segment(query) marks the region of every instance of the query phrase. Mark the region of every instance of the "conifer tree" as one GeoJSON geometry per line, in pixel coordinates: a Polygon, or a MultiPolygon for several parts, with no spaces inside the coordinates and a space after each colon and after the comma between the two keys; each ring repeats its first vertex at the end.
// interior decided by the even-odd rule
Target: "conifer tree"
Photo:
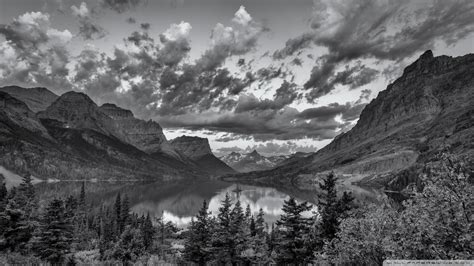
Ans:
{"type": "Polygon", "coordinates": [[[231,241],[233,248],[229,250],[231,251],[230,255],[231,263],[236,264],[241,262],[240,257],[241,253],[245,250],[246,240],[247,235],[246,234],[246,230],[247,225],[246,221],[245,216],[242,209],[240,200],[237,200],[231,212],[231,220],[229,228],[231,237],[231,241]]]}
{"type": "Polygon", "coordinates": [[[203,205],[196,216],[196,220],[193,219],[190,226],[188,235],[185,242],[184,257],[187,261],[194,262],[200,265],[204,265],[209,262],[212,256],[211,247],[211,221],[209,216],[208,207],[206,201],[203,201],[203,205]]]}
{"type": "Polygon", "coordinates": [[[38,236],[35,238],[34,245],[37,252],[38,256],[54,265],[63,263],[66,256],[69,252],[73,238],[73,229],[66,216],[63,202],[59,199],[54,199],[48,205],[41,221],[38,236]]]}
{"type": "Polygon", "coordinates": [[[80,207],[81,206],[83,209],[85,206],[85,182],[82,182],[81,187],[78,203],[80,207]]]}
{"type": "Polygon", "coordinates": [[[144,217],[141,228],[143,237],[143,242],[145,250],[149,250],[152,246],[153,242],[154,230],[153,225],[149,214],[148,212],[146,217],[144,217]]]}
{"type": "Polygon", "coordinates": [[[217,263],[226,263],[231,261],[231,255],[234,249],[233,242],[233,237],[230,232],[229,228],[231,223],[231,205],[232,205],[230,197],[227,192],[224,199],[221,203],[221,205],[219,208],[219,212],[217,216],[217,220],[216,227],[212,239],[213,253],[216,259],[217,263]]]}
{"type": "Polygon", "coordinates": [[[320,185],[320,187],[323,191],[322,200],[319,201],[321,220],[320,226],[321,230],[321,237],[328,242],[335,238],[336,234],[339,229],[340,218],[350,209],[353,198],[350,193],[344,192],[342,197],[339,201],[337,198],[336,183],[336,178],[333,172],[332,172],[326,176],[326,177],[320,185]]]}
{"type": "Polygon", "coordinates": [[[291,197],[290,199],[284,201],[283,209],[283,213],[277,222],[278,230],[277,257],[278,263],[287,264],[294,264],[296,265],[308,263],[312,258],[312,245],[310,239],[308,238],[310,230],[310,218],[303,217],[303,213],[311,210],[312,206],[305,202],[298,204],[295,199],[291,197]]]}
{"type": "Polygon", "coordinates": [[[122,209],[122,205],[121,207],[122,202],[120,192],[119,192],[116,197],[114,206],[114,210],[116,227],[117,232],[121,232],[122,225],[121,220],[122,222],[122,213],[121,215],[122,209]]]}
{"type": "Polygon", "coordinates": [[[250,219],[252,215],[251,211],[250,206],[249,204],[246,205],[245,216],[245,221],[248,223],[250,223],[250,219]]]}
{"type": "Polygon", "coordinates": [[[129,200],[127,195],[125,193],[125,197],[124,195],[121,205],[120,218],[120,227],[122,232],[126,226],[130,224],[130,217],[129,200]]]}

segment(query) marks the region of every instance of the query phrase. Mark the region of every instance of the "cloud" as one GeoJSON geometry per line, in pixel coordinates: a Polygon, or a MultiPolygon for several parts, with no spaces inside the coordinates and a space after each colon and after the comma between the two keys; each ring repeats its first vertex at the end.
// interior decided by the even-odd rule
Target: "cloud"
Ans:
{"type": "Polygon", "coordinates": [[[151,25],[150,23],[141,23],[140,26],[141,29],[144,30],[149,30],[151,25]]]}
{"type": "MultiPolygon", "coordinates": [[[[347,64],[354,60],[369,58],[380,60],[389,60],[400,61],[424,50],[431,49],[437,41],[442,41],[449,45],[465,37],[474,31],[474,2],[468,0],[452,1],[427,1],[425,5],[410,1],[372,1],[366,0],[336,1],[316,0],[314,5],[310,31],[287,41],[285,47],[274,52],[274,58],[282,59],[308,47],[313,44],[327,49],[327,53],[319,57],[319,65],[312,70],[310,78],[305,84],[305,88],[311,90],[307,96],[310,101],[329,93],[333,88],[328,80],[335,75],[335,70],[342,64],[347,64]]],[[[354,82],[365,83],[363,77],[370,78],[373,73],[367,72],[358,80],[354,82]]]]}
{"type": "Polygon", "coordinates": [[[38,12],[28,12],[20,16],[11,23],[7,25],[0,25],[0,33],[5,39],[0,46],[0,66],[0,78],[4,84],[9,83],[16,83],[23,84],[28,83],[48,85],[60,84],[65,91],[71,87],[66,78],[69,72],[67,66],[70,56],[66,47],[72,38],[72,34],[67,30],[61,31],[50,27],[49,14],[38,12]]]}
{"type": "Polygon", "coordinates": [[[141,4],[145,4],[145,1],[141,0],[102,0],[102,6],[106,8],[108,8],[117,12],[118,13],[123,13],[129,10],[134,9],[141,4]]]}
{"type": "Polygon", "coordinates": [[[107,32],[99,25],[93,21],[90,10],[88,8],[86,3],[83,1],[79,7],[71,6],[72,13],[79,21],[79,35],[83,37],[84,40],[100,39],[106,36],[107,32]]]}
{"type": "Polygon", "coordinates": [[[136,23],[136,19],[132,17],[130,17],[126,19],[126,22],[130,24],[135,24],[136,23]]]}
{"type": "Polygon", "coordinates": [[[344,85],[349,87],[349,89],[355,89],[359,87],[370,83],[377,78],[379,71],[363,65],[358,60],[355,66],[350,67],[346,65],[345,69],[339,72],[335,73],[336,64],[332,62],[328,62],[323,59],[319,66],[315,66],[312,71],[310,78],[304,85],[305,89],[314,88],[307,96],[308,100],[311,101],[327,94],[334,90],[336,85],[344,85]]]}
{"type": "Polygon", "coordinates": [[[246,10],[244,6],[240,6],[239,10],[236,12],[234,18],[231,20],[233,21],[244,26],[248,25],[252,20],[252,18],[248,12],[246,10]]]}
{"type": "Polygon", "coordinates": [[[258,39],[262,34],[264,32],[269,30],[261,24],[253,20],[250,15],[246,12],[245,7],[241,6],[237,12],[236,12],[232,21],[236,23],[235,27],[225,26],[218,22],[211,33],[211,48],[205,51],[201,58],[197,60],[196,65],[199,66],[202,71],[209,71],[221,66],[228,57],[234,55],[243,55],[249,53],[256,47],[258,39]]]}

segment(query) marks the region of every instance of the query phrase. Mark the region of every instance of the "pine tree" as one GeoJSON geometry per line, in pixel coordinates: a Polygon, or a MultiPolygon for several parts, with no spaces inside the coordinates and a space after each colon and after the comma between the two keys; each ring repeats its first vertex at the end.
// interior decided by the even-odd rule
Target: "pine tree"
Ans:
{"type": "Polygon", "coordinates": [[[326,176],[326,177],[320,185],[320,187],[323,191],[323,200],[319,201],[321,220],[320,226],[321,230],[321,237],[328,242],[335,238],[336,234],[339,229],[340,218],[341,218],[350,210],[353,199],[350,193],[344,192],[342,197],[339,201],[337,198],[336,184],[336,180],[335,176],[333,172],[332,172],[326,176]]]}
{"type": "Polygon", "coordinates": [[[250,219],[252,215],[251,211],[250,206],[251,205],[247,204],[245,212],[245,220],[248,224],[250,221],[250,219]]]}
{"type": "Polygon", "coordinates": [[[126,226],[130,224],[130,217],[129,200],[127,195],[125,194],[122,201],[121,206],[122,207],[120,213],[121,217],[120,218],[121,231],[123,231],[126,226]]]}
{"type": "Polygon", "coordinates": [[[226,193],[225,198],[221,203],[217,217],[217,222],[212,239],[213,253],[216,259],[217,263],[226,263],[231,261],[231,255],[233,251],[234,247],[233,238],[229,230],[231,222],[231,205],[232,205],[230,197],[228,193],[226,193]]]}
{"type": "Polygon", "coordinates": [[[119,241],[115,245],[112,251],[112,257],[121,261],[125,266],[130,261],[135,261],[144,253],[145,249],[143,243],[143,237],[140,230],[136,228],[132,228],[131,226],[126,226],[126,227],[121,235],[119,241]]]}
{"type": "Polygon", "coordinates": [[[85,202],[85,182],[82,182],[81,187],[78,203],[82,208],[84,208],[86,203],[85,202]]]}
{"type": "Polygon", "coordinates": [[[3,201],[7,199],[7,190],[5,182],[1,182],[0,187],[0,201],[3,201]]]}
{"type": "Polygon", "coordinates": [[[244,214],[242,209],[240,200],[237,200],[231,212],[231,220],[229,228],[231,237],[231,241],[233,248],[229,250],[231,251],[230,255],[231,263],[236,264],[241,262],[240,255],[245,250],[246,244],[246,236],[247,238],[246,229],[247,225],[244,214]]]}
{"type": "Polygon", "coordinates": [[[122,205],[121,197],[120,193],[118,193],[115,200],[114,208],[115,214],[116,230],[120,233],[122,228],[122,224],[121,222],[122,216],[121,211],[122,213],[122,208],[121,203],[122,205]]]}
{"type": "Polygon", "coordinates": [[[262,208],[260,208],[258,213],[257,218],[255,222],[255,229],[257,234],[263,234],[265,230],[265,226],[264,213],[262,208]]]}
{"type": "Polygon", "coordinates": [[[54,265],[63,263],[66,256],[69,252],[73,238],[73,229],[66,216],[63,202],[59,199],[55,199],[50,202],[42,219],[40,225],[39,232],[34,242],[34,246],[37,251],[38,256],[54,265]]]}
{"type": "Polygon", "coordinates": [[[145,250],[149,250],[152,246],[153,242],[154,230],[153,226],[149,213],[147,213],[147,216],[143,219],[141,228],[143,237],[143,242],[145,250]]]}
{"type": "Polygon", "coordinates": [[[311,242],[308,238],[310,230],[310,218],[305,218],[301,214],[310,210],[313,207],[306,202],[298,204],[295,199],[291,197],[290,199],[284,201],[284,204],[282,209],[284,213],[277,222],[279,236],[277,246],[277,257],[278,263],[287,264],[294,263],[295,265],[308,263],[312,258],[312,251],[313,247],[311,242]]]}
{"type": "Polygon", "coordinates": [[[194,262],[200,265],[204,265],[210,261],[212,255],[211,248],[211,221],[209,216],[208,207],[205,200],[202,207],[196,216],[196,220],[192,220],[187,237],[185,242],[184,257],[187,261],[194,262]]]}
{"type": "Polygon", "coordinates": [[[3,237],[5,240],[5,246],[9,248],[11,251],[20,250],[23,252],[27,252],[27,244],[31,237],[33,232],[37,226],[37,207],[38,203],[35,194],[35,190],[31,182],[32,180],[29,174],[22,178],[24,179],[17,189],[11,189],[4,211],[2,213],[2,229],[3,237]]]}
{"type": "Polygon", "coordinates": [[[255,220],[253,216],[251,216],[250,220],[249,229],[251,238],[252,236],[253,238],[256,234],[256,227],[255,220]]]}

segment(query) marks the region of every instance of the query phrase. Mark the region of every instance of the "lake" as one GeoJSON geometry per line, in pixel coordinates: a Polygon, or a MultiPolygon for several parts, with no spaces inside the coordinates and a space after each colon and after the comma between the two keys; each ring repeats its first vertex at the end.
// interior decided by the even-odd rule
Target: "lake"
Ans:
{"type": "MultiPolygon", "coordinates": [[[[213,214],[217,213],[221,202],[228,192],[234,202],[239,198],[244,209],[248,203],[253,214],[257,214],[260,208],[264,211],[266,222],[270,225],[279,218],[284,200],[292,196],[301,201],[308,201],[313,204],[318,203],[318,191],[300,190],[293,188],[277,188],[262,186],[231,183],[217,180],[201,180],[183,181],[166,184],[131,182],[85,182],[87,201],[94,206],[113,204],[118,193],[129,196],[131,211],[141,214],[149,214],[156,217],[163,216],[164,220],[173,222],[182,227],[186,227],[202,206],[202,202],[206,200],[209,205],[209,209],[213,214]]],[[[52,183],[44,182],[36,185],[40,201],[40,205],[44,206],[46,202],[55,197],[66,197],[70,195],[79,195],[81,182],[63,181],[52,183]]],[[[386,197],[381,191],[356,187],[346,188],[352,191],[358,204],[379,203],[386,197]]]]}

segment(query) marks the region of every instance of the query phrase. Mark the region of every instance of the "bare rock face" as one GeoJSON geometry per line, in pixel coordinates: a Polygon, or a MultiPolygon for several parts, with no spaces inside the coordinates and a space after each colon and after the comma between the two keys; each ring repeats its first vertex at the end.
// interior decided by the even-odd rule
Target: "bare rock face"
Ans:
{"type": "Polygon", "coordinates": [[[0,88],[0,92],[1,91],[5,92],[23,102],[34,112],[44,111],[48,106],[58,98],[58,96],[52,92],[45,88],[40,87],[30,88],[24,88],[16,86],[7,86],[0,88]]]}
{"type": "MultiPolygon", "coordinates": [[[[7,93],[3,92],[0,92],[0,115],[2,124],[8,123],[12,123],[20,128],[24,128],[32,132],[38,133],[42,136],[49,139],[51,138],[47,131],[37,118],[35,114],[30,110],[26,104],[16,98],[11,96],[7,93]]],[[[18,134],[14,127],[6,125],[0,128],[1,133],[10,134],[18,134]]]]}
{"type": "Polygon", "coordinates": [[[84,93],[70,91],[62,95],[55,101],[44,111],[38,113],[38,117],[45,119],[52,119],[61,123],[64,128],[86,129],[90,129],[109,136],[114,136],[118,138],[122,138],[122,135],[115,131],[114,121],[107,115],[100,111],[99,107],[84,93]]]}
{"type": "Polygon", "coordinates": [[[207,172],[212,175],[221,175],[235,173],[234,169],[233,169],[225,163],[219,159],[213,154],[209,145],[208,139],[199,137],[181,136],[170,141],[173,148],[183,155],[184,157],[188,158],[195,163],[197,167],[207,172]]]}
{"type": "Polygon", "coordinates": [[[388,184],[400,172],[428,161],[440,150],[447,149],[451,152],[473,158],[474,150],[472,143],[474,136],[474,54],[458,57],[440,56],[435,58],[431,51],[427,51],[417,60],[405,69],[402,76],[392,83],[364,108],[356,125],[349,131],[338,136],[328,145],[314,154],[296,161],[289,162],[273,170],[255,174],[254,178],[291,181],[292,183],[311,182],[321,173],[333,170],[342,176],[351,176],[352,182],[358,182],[370,177],[370,183],[388,184]]]}
{"type": "Polygon", "coordinates": [[[116,105],[107,103],[101,106],[100,110],[114,120],[117,130],[120,130],[126,141],[139,149],[148,153],[162,152],[174,157],[179,158],[178,154],[171,146],[163,133],[161,126],[152,120],[146,121],[135,118],[131,111],[116,106],[116,105]]]}
{"type": "Polygon", "coordinates": [[[184,136],[176,138],[171,141],[171,145],[177,150],[186,156],[193,159],[195,158],[199,158],[203,156],[209,154],[213,154],[209,145],[208,139],[204,138],[196,137],[184,136]]]}

